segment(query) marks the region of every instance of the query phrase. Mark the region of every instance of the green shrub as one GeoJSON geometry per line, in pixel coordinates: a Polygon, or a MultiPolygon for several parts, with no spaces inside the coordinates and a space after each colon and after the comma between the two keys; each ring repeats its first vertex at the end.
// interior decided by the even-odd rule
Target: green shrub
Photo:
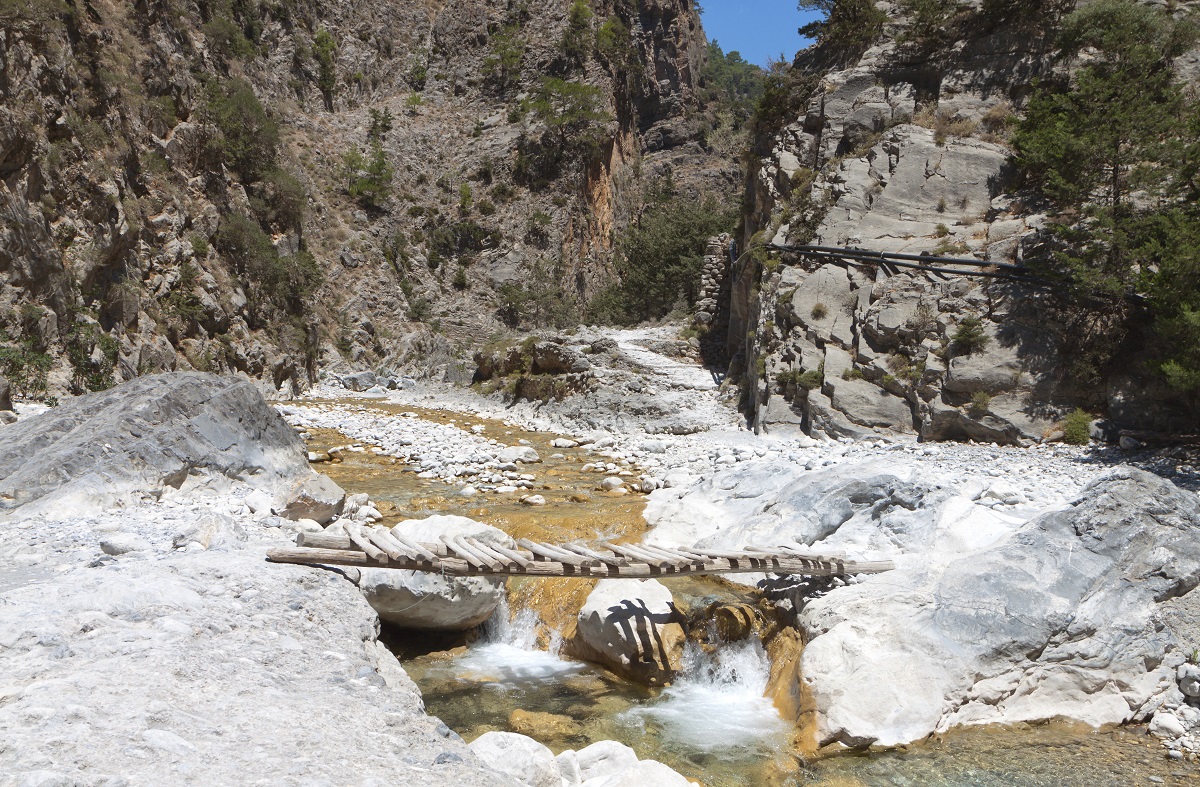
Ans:
{"type": "Polygon", "coordinates": [[[452,286],[457,290],[462,291],[467,289],[468,285],[468,280],[466,267],[462,265],[459,265],[456,270],[452,280],[452,286]]]}
{"type": "Polygon", "coordinates": [[[513,23],[506,26],[490,37],[490,51],[484,60],[482,70],[484,79],[502,94],[517,84],[520,76],[521,64],[527,45],[521,35],[521,28],[519,24],[513,23]]]}
{"type": "Polygon", "coordinates": [[[415,91],[423,91],[425,87],[427,79],[427,67],[423,64],[415,64],[409,71],[406,80],[411,88],[415,91]]]}
{"type": "Polygon", "coordinates": [[[73,369],[72,386],[79,391],[96,391],[105,390],[115,385],[114,373],[119,355],[119,344],[115,338],[100,331],[97,326],[85,323],[77,323],[69,334],[64,346],[68,360],[73,369]]]}
{"type": "Polygon", "coordinates": [[[459,209],[465,213],[470,211],[473,203],[472,190],[469,183],[464,182],[460,184],[459,191],[459,209]]]}
{"type": "Polygon", "coordinates": [[[498,234],[469,219],[464,219],[460,221],[435,227],[429,234],[429,246],[432,251],[444,257],[455,257],[472,252],[478,252],[498,242],[499,238],[498,234]]]}
{"type": "Polygon", "coordinates": [[[973,394],[969,407],[969,412],[971,416],[978,418],[988,413],[991,400],[991,396],[984,391],[978,391],[973,394]]]}
{"type": "Polygon", "coordinates": [[[390,195],[394,171],[380,143],[376,141],[372,144],[370,155],[365,157],[357,150],[353,149],[343,156],[342,177],[346,183],[346,192],[353,198],[368,206],[378,208],[382,207],[390,195]]]}
{"type": "Polygon", "coordinates": [[[990,340],[984,329],[981,318],[973,316],[962,319],[951,339],[952,346],[956,354],[965,355],[971,355],[985,348],[990,340]]]}
{"type": "Polygon", "coordinates": [[[24,398],[33,398],[44,397],[46,392],[48,371],[53,366],[53,359],[47,354],[36,349],[32,338],[10,345],[0,345],[0,375],[8,380],[14,395],[24,398]]]}
{"type": "Polygon", "coordinates": [[[198,322],[203,315],[203,308],[201,300],[195,292],[195,287],[198,280],[198,269],[191,262],[184,262],[180,267],[179,274],[170,291],[163,302],[164,308],[168,316],[176,318],[186,325],[198,322]]]}
{"type": "Polygon", "coordinates": [[[811,318],[815,320],[824,320],[828,315],[828,310],[824,303],[818,302],[812,308],[810,314],[811,318]]]}
{"type": "Polygon", "coordinates": [[[559,150],[576,156],[590,155],[602,139],[606,131],[604,126],[611,118],[605,109],[603,93],[599,88],[582,82],[568,81],[553,77],[543,79],[535,94],[528,101],[528,108],[555,138],[559,150]]]}
{"type": "Polygon", "coordinates": [[[593,13],[587,0],[574,0],[568,12],[568,23],[560,44],[560,51],[570,67],[581,67],[593,47],[594,37],[592,30],[593,13]]]}
{"type": "Polygon", "coordinates": [[[217,16],[201,27],[211,50],[224,60],[239,59],[247,59],[253,57],[255,53],[255,46],[245,35],[243,31],[234,21],[224,16],[217,16]]]}
{"type": "Polygon", "coordinates": [[[278,125],[267,113],[255,95],[249,83],[241,79],[233,79],[223,82],[212,82],[206,92],[202,114],[204,119],[213,124],[220,134],[209,142],[209,152],[225,162],[246,182],[255,182],[274,167],[280,140],[278,125]]]}
{"type": "Polygon", "coordinates": [[[266,304],[296,314],[303,306],[303,301],[322,281],[322,273],[314,257],[307,250],[281,258],[268,236],[254,221],[233,213],[223,219],[214,238],[215,245],[230,262],[254,304],[261,311],[266,304]]]}
{"type": "Polygon", "coordinates": [[[338,49],[338,45],[332,34],[322,27],[313,38],[313,54],[318,66],[318,75],[317,82],[318,88],[322,94],[327,110],[332,111],[332,101],[336,85],[336,67],[335,60],[338,49]]]}
{"type": "Polygon", "coordinates": [[[485,199],[480,201],[477,206],[479,213],[484,216],[492,216],[496,211],[495,205],[490,201],[485,199]]]}
{"type": "Polygon", "coordinates": [[[815,390],[822,387],[824,380],[824,369],[823,364],[817,369],[806,371],[798,377],[796,381],[799,386],[808,390],[815,390]]]}
{"type": "Polygon", "coordinates": [[[264,225],[278,227],[285,230],[300,230],[307,207],[307,193],[302,183],[294,176],[279,168],[273,168],[265,173],[251,198],[251,205],[259,221],[264,225]]]}
{"type": "Polygon", "coordinates": [[[1092,418],[1090,414],[1077,407],[1073,412],[1067,415],[1062,424],[1065,442],[1074,445],[1087,445],[1090,441],[1090,429],[1092,418]]]}
{"type": "Polygon", "coordinates": [[[724,206],[711,196],[700,200],[673,195],[669,182],[664,182],[650,196],[650,201],[637,223],[629,227],[616,238],[616,266],[620,281],[604,298],[590,307],[597,318],[605,321],[626,324],[663,317],[677,307],[690,308],[695,304],[706,245],[710,236],[732,229],[737,221],[736,207],[724,206]]]}
{"type": "Polygon", "coordinates": [[[852,366],[843,370],[842,377],[843,380],[856,380],[863,379],[864,376],[862,371],[856,367],[852,366]]]}
{"type": "Polygon", "coordinates": [[[432,305],[428,299],[423,296],[417,296],[417,297],[409,299],[407,311],[408,320],[415,322],[426,322],[432,314],[432,305]]]}
{"type": "Polygon", "coordinates": [[[195,257],[201,259],[208,256],[209,251],[209,246],[208,242],[202,235],[196,234],[191,234],[189,241],[195,257]]]}
{"type": "MultiPolygon", "coordinates": [[[[936,225],[934,235],[938,238],[944,238],[950,234],[950,229],[944,224],[940,223],[936,225]]],[[[944,211],[945,206],[944,197],[939,204],[941,211],[944,211]]]]}
{"type": "Polygon", "coordinates": [[[877,9],[873,0],[799,0],[800,9],[819,11],[821,18],[800,28],[800,36],[817,39],[818,44],[827,49],[836,51],[834,57],[843,62],[855,59],[876,41],[888,19],[885,13],[877,9]]]}
{"type": "Polygon", "coordinates": [[[370,123],[368,131],[368,139],[372,141],[377,141],[382,142],[387,133],[391,131],[393,127],[393,117],[389,109],[385,108],[381,110],[374,108],[369,109],[370,123]]]}

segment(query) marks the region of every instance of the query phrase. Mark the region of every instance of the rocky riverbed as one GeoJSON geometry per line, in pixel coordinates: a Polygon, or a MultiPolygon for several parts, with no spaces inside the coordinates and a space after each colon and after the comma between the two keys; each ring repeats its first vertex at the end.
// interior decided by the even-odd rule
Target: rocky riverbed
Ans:
{"type": "MultiPolygon", "coordinates": [[[[749,432],[735,418],[717,381],[693,364],[651,349],[666,338],[651,330],[610,335],[604,353],[589,353],[600,391],[560,403],[517,403],[427,384],[357,395],[332,381],[310,400],[277,407],[297,429],[345,436],[341,454],[391,462],[483,522],[489,507],[566,517],[595,501],[645,508],[645,522],[622,532],[666,545],[780,543],[897,562],[896,571],[860,582],[811,583],[750,576],[792,626],[794,647],[772,646],[771,695],[809,753],[906,744],[963,725],[1073,718],[1094,725],[1143,721],[1166,743],[1162,761],[1194,759],[1200,718],[1192,653],[1200,644],[1200,610],[1192,592],[1200,578],[1200,512],[1189,454],[1041,445],[1024,448],[876,439],[854,442],[749,432]],[[631,383],[642,386],[642,416],[608,407],[631,383]],[[660,428],[666,411],[702,430],[660,428]]],[[[398,777],[412,784],[479,784],[638,783],[679,777],[616,749],[559,757],[528,738],[497,730],[470,747],[424,710],[419,693],[379,637],[368,583],[358,572],[264,564],[263,553],[300,532],[374,521],[417,528],[373,495],[343,495],[309,468],[300,439],[244,382],[183,373],[147,378],[40,413],[28,408],[5,430],[6,452],[0,463],[0,643],[7,667],[0,681],[0,769],[16,784],[251,781],[341,782],[348,768],[364,783],[398,777]]],[[[621,647],[640,659],[636,643],[618,641],[604,623],[604,593],[654,606],[660,591],[601,584],[554,625],[580,640],[576,652],[620,671],[621,647]]],[[[661,678],[678,671],[683,635],[662,638],[661,678]]],[[[333,467],[339,452],[324,450],[313,467],[333,467]]],[[[584,335],[573,340],[592,347],[603,337],[584,335]]]]}

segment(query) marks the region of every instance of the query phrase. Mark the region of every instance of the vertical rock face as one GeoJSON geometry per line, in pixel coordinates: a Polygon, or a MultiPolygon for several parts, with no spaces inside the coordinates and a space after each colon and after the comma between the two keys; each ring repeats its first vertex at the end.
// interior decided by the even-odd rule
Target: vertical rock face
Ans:
{"type": "MultiPolygon", "coordinates": [[[[1012,263],[1048,253],[1037,235],[1045,220],[1011,196],[1008,135],[1035,79],[1053,74],[1058,11],[1047,10],[1035,19],[1016,13],[1000,18],[984,7],[967,8],[938,35],[921,32],[899,7],[887,7],[888,20],[875,42],[858,55],[830,42],[798,53],[792,69],[808,92],[799,112],[785,118],[780,129],[755,141],[760,157],[747,185],[746,243],[813,244],[1012,263]]],[[[1108,411],[1120,424],[1135,428],[1178,429],[1187,423],[1186,403],[1169,393],[1133,352],[1119,378],[1086,387],[1071,381],[1070,367],[1080,361],[1061,343],[1062,326],[1047,323],[1047,293],[1004,282],[891,269],[884,266],[837,267],[785,251],[774,260],[746,255],[733,273],[729,349],[742,376],[755,423],[761,428],[818,430],[835,436],[914,431],[928,439],[965,439],[1010,442],[1042,438],[1065,411],[1079,404],[1108,411]],[[1128,407],[1130,389],[1137,389],[1148,406],[1128,407]],[[961,342],[963,325],[978,338],[961,342]]]]}
{"type": "Polygon", "coordinates": [[[441,376],[459,359],[454,340],[467,347],[513,318],[496,292],[507,284],[554,292],[562,303],[581,302],[610,276],[611,238],[628,224],[645,182],[669,170],[684,190],[731,182],[729,166],[704,153],[694,115],[706,41],[692,0],[590,3],[576,55],[569,55],[570,0],[517,4],[470,0],[433,3],[317,2],[289,9],[263,4],[128,3],[120,0],[85,13],[58,14],[43,4],[18,4],[0,52],[0,329],[60,360],[48,378],[52,393],[86,390],[164,370],[240,371],[288,394],[308,386],[321,365],[391,366],[441,376]],[[548,76],[596,89],[596,109],[608,118],[587,123],[597,143],[579,155],[550,143],[556,132],[527,103],[548,76]],[[606,49],[597,42],[601,28],[618,32],[606,49]],[[351,151],[364,157],[357,169],[342,159],[351,151]],[[382,166],[366,172],[378,144],[382,166]]]}

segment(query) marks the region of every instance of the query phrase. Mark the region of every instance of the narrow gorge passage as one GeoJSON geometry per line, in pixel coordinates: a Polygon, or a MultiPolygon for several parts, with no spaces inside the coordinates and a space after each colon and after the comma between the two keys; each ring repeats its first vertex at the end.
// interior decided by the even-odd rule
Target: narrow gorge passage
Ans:
{"type": "MultiPolygon", "coordinates": [[[[1181,773],[1162,760],[1150,739],[1135,731],[1097,732],[1079,725],[991,727],[955,732],[898,752],[847,755],[806,762],[793,745],[794,730],[765,695],[771,664],[757,636],[712,648],[688,642],[683,673],[666,689],[645,688],[597,666],[561,655],[560,648],[594,580],[509,579],[506,604],[480,630],[454,635],[385,627],[382,638],[421,690],[427,709],[469,741],[491,730],[519,731],[559,751],[584,747],[598,740],[616,740],[711,787],[750,787],[754,785],[935,785],[1034,786],[1073,783],[1085,772],[1098,784],[1137,783],[1151,774],[1169,784],[1183,784],[1181,773]]],[[[615,494],[597,489],[613,465],[637,478],[638,466],[604,462],[603,449],[554,447],[555,434],[524,429],[476,414],[354,399],[294,403],[301,413],[327,408],[325,417],[349,431],[313,427],[305,435],[315,457],[333,456],[318,465],[350,493],[368,493],[389,526],[404,519],[443,514],[470,516],[519,537],[559,540],[608,538],[638,542],[648,529],[643,513],[646,498],[639,493],[615,494]],[[514,447],[525,444],[539,453],[540,462],[519,465],[520,475],[533,476],[530,488],[518,492],[461,494],[462,486],[429,476],[414,454],[414,465],[377,452],[370,434],[384,435],[386,422],[402,424],[411,431],[423,422],[514,447]],[[522,505],[520,497],[531,492],[546,497],[545,506],[522,505]]],[[[759,596],[753,589],[707,578],[663,579],[689,619],[715,604],[755,604],[759,596]]],[[[404,449],[419,450],[420,438],[404,449]]]]}

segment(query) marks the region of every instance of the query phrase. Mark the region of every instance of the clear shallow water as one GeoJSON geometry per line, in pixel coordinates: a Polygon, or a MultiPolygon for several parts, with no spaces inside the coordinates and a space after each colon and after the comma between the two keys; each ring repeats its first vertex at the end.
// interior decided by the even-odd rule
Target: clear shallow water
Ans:
{"type": "MultiPolygon", "coordinates": [[[[758,641],[739,643],[711,655],[689,643],[684,676],[672,687],[659,691],[634,686],[588,664],[564,660],[554,652],[531,649],[536,641],[537,616],[525,609],[510,623],[489,626],[482,640],[467,647],[406,661],[405,668],[421,688],[428,709],[470,741],[487,730],[510,730],[513,711],[524,710],[554,714],[560,723],[547,725],[534,734],[556,752],[605,739],[617,739],[633,747],[642,758],[658,759],[709,785],[747,787],[764,783],[763,766],[788,750],[790,729],[763,694],[770,664],[758,641]]],[[[500,613],[492,620],[508,618],[500,613]]]]}

